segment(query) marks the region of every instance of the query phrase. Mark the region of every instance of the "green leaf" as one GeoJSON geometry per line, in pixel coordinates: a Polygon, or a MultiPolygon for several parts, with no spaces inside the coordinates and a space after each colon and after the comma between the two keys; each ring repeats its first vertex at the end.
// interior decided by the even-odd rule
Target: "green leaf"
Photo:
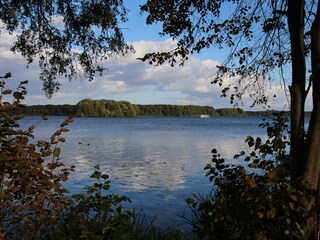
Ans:
{"type": "Polygon", "coordinates": [[[187,204],[192,204],[196,201],[192,198],[188,198],[185,200],[187,204]]]}
{"type": "Polygon", "coordinates": [[[298,200],[298,199],[297,195],[291,194],[290,197],[293,201],[297,202],[298,200]]]}
{"type": "Polygon", "coordinates": [[[89,177],[99,180],[102,174],[100,173],[102,172],[96,171],[89,177]]]}
{"type": "Polygon", "coordinates": [[[109,175],[105,174],[103,174],[102,173],[101,178],[106,180],[107,179],[109,178],[109,175]]]}
{"type": "Polygon", "coordinates": [[[289,205],[291,210],[294,210],[295,206],[293,202],[290,202],[289,205]]]}
{"type": "Polygon", "coordinates": [[[207,164],[204,169],[205,170],[207,170],[212,168],[211,164],[207,164]]]}

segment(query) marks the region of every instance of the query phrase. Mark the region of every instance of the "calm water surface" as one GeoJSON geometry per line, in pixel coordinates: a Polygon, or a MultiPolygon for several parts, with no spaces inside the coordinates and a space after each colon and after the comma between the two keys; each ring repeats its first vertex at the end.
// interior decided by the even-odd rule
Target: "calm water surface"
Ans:
{"type": "MultiPolygon", "coordinates": [[[[156,216],[162,227],[184,222],[178,215],[189,214],[184,199],[190,197],[192,193],[206,193],[210,191],[210,184],[205,176],[204,167],[211,159],[211,149],[216,148],[222,156],[231,161],[234,155],[244,149],[244,140],[247,135],[264,136],[264,130],[258,126],[262,121],[262,117],[214,117],[207,119],[203,119],[196,117],[139,117],[135,118],[75,118],[74,122],[69,126],[70,131],[64,135],[67,141],[61,145],[62,151],[61,157],[67,165],[76,165],[76,171],[71,175],[71,179],[66,186],[74,193],[83,191],[83,186],[90,183],[89,177],[95,165],[99,164],[103,172],[109,174],[111,181],[111,189],[113,193],[123,194],[129,197],[133,202],[127,207],[142,208],[148,216],[156,216]]],[[[61,117],[49,117],[48,121],[39,122],[35,132],[36,137],[47,140],[65,118],[61,117]]],[[[22,120],[22,125],[29,126],[36,123],[39,117],[28,117],[22,120]]]]}

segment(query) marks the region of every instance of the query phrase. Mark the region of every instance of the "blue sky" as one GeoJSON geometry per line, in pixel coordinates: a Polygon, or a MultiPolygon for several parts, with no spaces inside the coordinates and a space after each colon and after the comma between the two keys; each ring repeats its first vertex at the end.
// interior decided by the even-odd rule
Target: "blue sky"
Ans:
{"type": "MultiPolygon", "coordinates": [[[[9,71],[15,76],[9,82],[10,87],[16,86],[20,80],[29,79],[28,92],[25,103],[29,105],[38,104],[75,104],[80,100],[86,98],[101,99],[125,100],[137,104],[178,104],[209,105],[216,108],[233,107],[229,102],[229,98],[221,98],[221,89],[217,86],[211,84],[213,74],[216,70],[216,65],[223,61],[228,52],[209,49],[201,53],[190,57],[183,67],[153,66],[135,59],[149,52],[168,50],[174,48],[174,42],[166,37],[160,37],[158,33],[161,29],[160,25],[145,26],[145,15],[140,15],[139,5],[145,1],[139,0],[135,1],[125,0],[125,5],[129,9],[128,22],[123,25],[124,39],[135,47],[136,53],[106,61],[107,70],[102,77],[96,77],[92,82],[79,78],[70,82],[65,79],[61,79],[62,87],[51,99],[47,99],[42,89],[42,83],[39,79],[39,71],[37,65],[33,64],[26,68],[26,62],[18,55],[12,54],[9,49],[14,37],[2,32],[0,46],[0,55],[1,75],[9,71]]],[[[287,109],[287,99],[280,84],[276,83],[268,90],[272,93],[278,95],[276,99],[269,101],[272,109],[287,109]]],[[[244,98],[243,105],[238,106],[248,110],[252,101],[248,98],[244,98]]],[[[226,85],[232,79],[225,79],[226,85]]]]}

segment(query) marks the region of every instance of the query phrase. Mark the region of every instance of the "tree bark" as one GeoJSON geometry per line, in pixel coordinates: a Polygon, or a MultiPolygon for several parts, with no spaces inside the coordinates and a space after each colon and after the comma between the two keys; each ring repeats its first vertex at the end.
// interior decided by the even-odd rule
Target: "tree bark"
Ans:
{"type": "MultiPolygon", "coordinates": [[[[308,183],[311,188],[319,193],[320,171],[320,6],[318,2],[316,15],[311,28],[311,64],[312,76],[311,74],[313,108],[306,137],[305,149],[303,159],[305,163],[303,167],[303,180],[308,183]]],[[[315,212],[315,214],[310,216],[306,223],[303,227],[307,237],[310,239],[318,235],[319,233],[318,215],[316,212],[318,199],[317,198],[318,194],[311,199],[305,200],[303,203],[310,212],[315,212]]]]}
{"type": "Polygon", "coordinates": [[[311,53],[312,75],[311,77],[313,94],[312,92],[313,108],[308,129],[305,153],[306,166],[304,172],[304,180],[308,182],[313,190],[320,190],[318,185],[320,174],[320,4],[318,6],[316,17],[312,25],[311,32],[311,53]]]}
{"type": "Polygon", "coordinates": [[[304,40],[304,10],[305,0],[300,0],[294,1],[290,0],[288,3],[288,24],[290,36],[292,55],[292,84],[290,88],[291,102],[291,114],[290,118],[291,122],[291,132],[290,141],[291,145],[290,150],[290,156],[292,168],[293,177],[297,178],[303,176],[304,162],[303,158],[304,154],[304,109],[306,93],[305,89],[306,77],[305,43],[304,40]]]}

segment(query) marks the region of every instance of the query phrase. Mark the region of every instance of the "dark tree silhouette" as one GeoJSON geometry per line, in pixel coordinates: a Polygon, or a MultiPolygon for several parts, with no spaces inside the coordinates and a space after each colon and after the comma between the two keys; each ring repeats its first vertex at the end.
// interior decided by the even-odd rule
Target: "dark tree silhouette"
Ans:
{"type": "Polygon", "coordinates": [[[10,0],[0,0],[0,20],[4,23],[6,31],[12,34],[17,34],[17,39],[13,44],[11,49],[15,52],[19,52],[26,58],[28,65],[36,60],[39,64],[42,71],[40,77],[43,81],[43,88],[49,98],[53,93],[59,89],[60,83],[57,79],[60,76],[69,78],[70,80],[80,72],[91,81],[95,74],[103,71],[104,67],[100,61],[114,54],[123,54],[129,51],[133,51],[132,46],[127,45],[124,41],[121,29],[119,24],[128,20],[126,17],[127,10],[124,6],[122,0],[105,1],[101,0],[91,1],[61,0],[38,1],[10,0]]]}

